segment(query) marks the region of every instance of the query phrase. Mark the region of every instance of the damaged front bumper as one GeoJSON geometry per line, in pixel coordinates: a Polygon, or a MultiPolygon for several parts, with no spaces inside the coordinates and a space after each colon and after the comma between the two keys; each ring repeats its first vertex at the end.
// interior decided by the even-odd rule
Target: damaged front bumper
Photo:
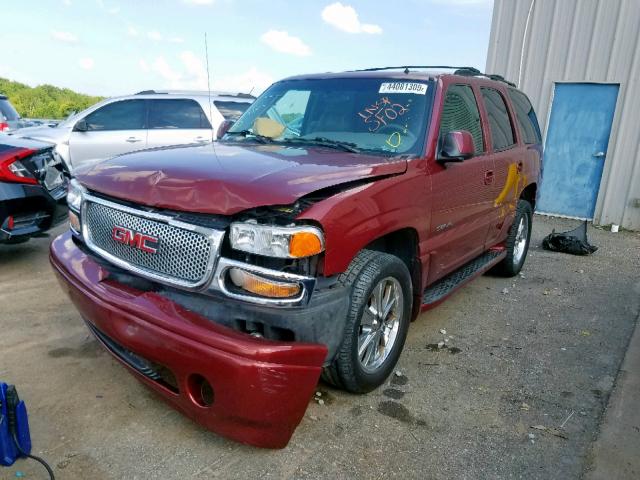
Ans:
{"type": "Polygon", "coordinates": [[[158,292],[144,291],[117,281],[104,266],[82,251],[67,232],[54,240],[51,246],[50,259],[60,283],[102,344],[143,382],[157,392],[171,405],[206,428],[237,441],[265,448],[281,448],[286,445],[305,412],[327,357],[327,345],[311,343],[276,341],[258,338],[233,330],[185,307],[158,292]]]}

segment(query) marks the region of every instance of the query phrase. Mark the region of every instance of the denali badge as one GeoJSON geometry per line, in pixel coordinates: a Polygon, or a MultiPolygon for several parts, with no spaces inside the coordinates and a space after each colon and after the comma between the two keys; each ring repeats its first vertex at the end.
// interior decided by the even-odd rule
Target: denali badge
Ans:
{"type": "Polygon", "coordinates": [[[112,230],[112,239],[117,242],[127,245],[145,252],[155,254],[157,251],[159,239],[155,237],[134,231],[130,229],[115,225],[112,230]]]}

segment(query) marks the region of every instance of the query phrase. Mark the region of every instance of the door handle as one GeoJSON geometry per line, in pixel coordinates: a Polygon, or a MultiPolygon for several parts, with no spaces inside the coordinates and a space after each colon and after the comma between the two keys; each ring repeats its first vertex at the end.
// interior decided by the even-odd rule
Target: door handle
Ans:
{"type": "Polygon", "coordinates": [[[141,140],[141,139],[134,137],[130,137],[126,139],[126,142],[130,143],[134,143],[142,141],[141,140]]]}
{"type": "Polygon", "coordinates": [[[202,136],[198,136],[197,138],[196,136],[194,140],[198,143],[206,143],[208,140],[208,138],[202,136]]]}
{"type": "Polygon", "coordinates": [[[489,185],[493,183],[494,177],[494,172],[492,171],[486,171],[484,177],[484,183],[485,185],[489,185]]]}
{"type": "Polygon", "coordinates": [[[605,152],[601,151],[595,153],[594,152],[593,157],[599,158],[602,158],[606,156],[605,152]]]}

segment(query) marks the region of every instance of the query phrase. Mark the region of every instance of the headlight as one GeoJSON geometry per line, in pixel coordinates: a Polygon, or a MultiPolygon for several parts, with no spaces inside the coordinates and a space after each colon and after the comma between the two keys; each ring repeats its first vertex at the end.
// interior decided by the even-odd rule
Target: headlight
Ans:
{"type": "Polygon", "coordinates": [[[284,258],[302,258],[318,254],[324,250],[324,238],[322,232],[317,228],[309,226],[287,227],[268,226],[249,223],[232,223],[230,239],[232,248],[247,252],[265,256],[284,258]]]}
{"type": "Polygon", "coordinates": [[[68,207],[76,211],[76,212],[80,212],[82,204],[83,196],[85,189],[74,178],[68,183],[67,202],[68,207]]]}

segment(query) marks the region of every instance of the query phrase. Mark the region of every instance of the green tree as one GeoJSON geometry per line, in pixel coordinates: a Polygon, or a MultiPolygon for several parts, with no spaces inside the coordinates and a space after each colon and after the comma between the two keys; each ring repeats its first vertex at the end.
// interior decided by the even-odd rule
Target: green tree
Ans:
{"type": "Polygon", "coordinates": [[[33,87],[0,77],[0,94],[6,95],[15,108],[22,117],[33,118],[46,118],[59,119],[64,118],[74,111],[81,111],[103,99],[104,97],[84,95],[65,88],[60,88],[46,84],[33,87]]]}

